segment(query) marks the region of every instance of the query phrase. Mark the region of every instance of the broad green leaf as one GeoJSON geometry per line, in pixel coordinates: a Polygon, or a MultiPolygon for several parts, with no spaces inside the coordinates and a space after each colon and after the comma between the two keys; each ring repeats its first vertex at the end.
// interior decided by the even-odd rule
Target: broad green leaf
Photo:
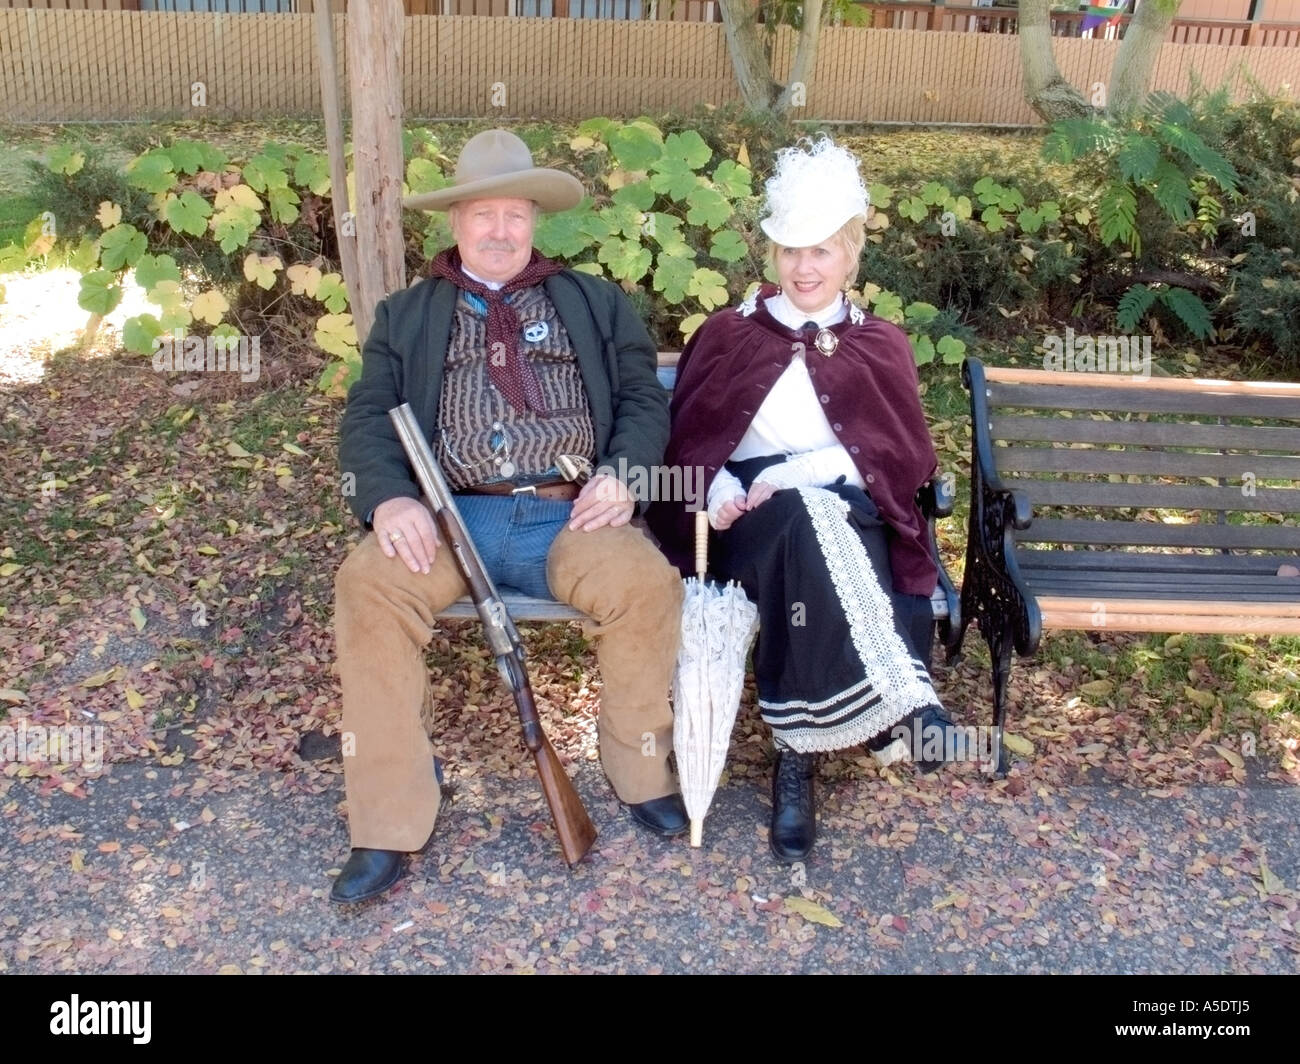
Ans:
{"type": "Polygon", "coordinates": [[[626,204],[604,207],[597,213],[609,223],[614,232],[636,242],[640,241],[644,219],[644,214],[637,208],[626,204]]]}
{"type": "Polygon", "coordinates": [[[204,155],[201,144],[197,141],[181,139],[176,141],[164,150],[173,163],[173,168],[177,173],[194,174],[203,169],[204,155]]]}
{"type": "Polygon", "coordinates": [[[661,212],[653,212],[648,215],[645,225],[645,232],[665,251],[671,254],[689,254],[693,257],[694,253],[685,240],[681,232],[682,220],[677,216],[661,212]]]}
{"type": "Polygon", "coordinates": [[[662,293],[669,304],[680,304],[685,298],[696,269],[694,258],[660,253],[653,278],[653,289],[662,293]]]}
{"type": "Polygon", "coordinates": [[[238,249],[245,246],[260,222],[259,212],[246,207],[232,206],[214,215],[213,233],[223,251],[227,254],[232,254],[238,249]]]}
{"type": "Polygon", "coordinates": [[[691,315],[684,319],[679,325],[679,330],[682,334],[685,340],[689,340],[693,334],[707,319],[707,315],[703,313],[697,313],[691,315]]]}
{"type": "Polygon", "coordinates": [[[439,190],[450,184],[450,179],[441,170],[435,162],[426,158],[416,157],[411,160],[407,168],[406,181],[410,194],[420,194],[439,190]]]}
{"type": "Polygon", "coordinates": [[[1041,215],[1035,210],[1031,208],[1023,208],[1017,216],[1017,223],[1023,232],[1032,234],[1041,229],[1043,222],[1041,215]]]}
{"type": "Polygon", "coordinates": [[[613,119],[598,116],[585,120],[576,127],[576,134],[604,139],[611,128],[617,124],[613,119]]]}
{"type": "Polygon", "coordinates": [[[734,200],[752,196],[752,174],[748,168],[730,159],[721,161],[715,170],[712,179],[714,186],[729,199],[734,200]]]}
{"type": "Polygon", "coordinates": [[[181,275],[178,265],[172,257],[166,254],[154,255],[144,254],[136,261],[134,274],[136,283],[147,291],[152,288],[161,280],[181,281],[181,275]]]}
{"type": "Polygon", "coordinates": [[[360,361],[357,333],[350,313],[324,315],[319,319],[314,335],[315,342],[324,350],[347,361],[360,361]]]}
{"type": "Polygon", "coordinates": [[[927,205],[938,205],[943,204],[952,197],[950,190],[945,186],[937,182],[931,181],[922,188],[920,196],[923,203],[927,205]]]}
{"type": "Polygon", "coordinates": [[[268,190],[267,196],[269,203],[271,216],[274,220],[286,225],[291,225],[299,216],[298,206],[300,199],[296,191],[288,187],[273,187],[268,190]]]}
{"type": "Polygon", "coordinates": [[[868,191],[870,204],[881,210],[887,209],[892,203],[894,192],[893,188],[878,182],[868,183],[868,191]]]}
{"type": "Polygon", "coordinates": [[[716,230],[726,223],[733,213],[733,207],[718,191],[705,185],[698,185],[687,198],[688,205],[687,220],[691,225],[703,225],[716,230]]]}
{"type": "Polygon", "coordinates": [[[347,293],[345,284],[341,275],[335,271],[322,275],[317,287],[316,299],[324,304],[332,314],[341,314],[347,307],[347,293]]]}
{"type": "Polygon", "coordinates": [[[602,245],[597,257],[598,261],[605,264],[614,278],[631,282],[637,282],[650,270],[652,259],[651,252],[637,243],[619,238],[613,238],[602,245]]]}
{"type": "Polygon", "coordinates": [[[172,188],[175,180],[171,159],[165,154],[154,150],[136,158],[129,163],[126,170],[126,183],[154,194],[160,194],[172,188]]]}
{"type": "Polygon", "coordinates": [[[263,151],[249,160],[242,170],[244,180],[255,190],[260,192],[277,187],[288,187],[288,177],[283,163],[268,153],[269,144],[263,151]]]}
{"type": "Polygon", "coordinates": [[[710,256],[721,261],[732,263],[741,260],[748,252],[748,247],[743,237],[736,230],[726,229],[715,234],[709,250],[710,256]]]}
{"type": "Polygon", "coordinates": [[[567,211],[544,215],[539,221],[534,232],[534,244],[547,257],[572,258],[592,246],[594,240],[582,227],[589,214],[582,207],[567,211]]]}
{"type": "MultiPolygon", "coordinates": [[[[83,274],[95,269],[98,264],[99,256],[99,243],[88,235],[83,235],[77,247],[69,256],[67,264],[71,268],[83,274]]],[[[4,249],[0,249],[0,273],[5,272],[3,261],[4,249]]]]}
{"type": "Polygon", "coordinates": [[[99,239],[101,263],[104,269],[116,271],[134,265],[144,253],[147,245],[145,235],[130,224],[120,224],[103,233],[99,239]]]}
{"type": "Polygon", "coordinates": [[[873,313],[878,317],[896,324],[901,324],[904,319],[902,299],[898,295],[888,290],[881,290],[870,297],[873,313]]]}
{"type": "Polygon", "coordinates": [[[51,151],[47,166],[53,172],[71,176],[80,171],[84,167],[85,157],[83,152],[76,150],[69,145],[61,144],[55,146],[51,151]]]}
{"type": "Polygon", "coordinates": [[[106,315],[116,308],[123,295],[116,271],[98,269],[81,277],[78,300],[78,305],[90,313],[106,315]]]}
{"type": "Polygon", "coordinates": [[[920,198],[910,197],[899,202],[897,209],[898,215],[914,222],[919,222],[928,216],[928,208],[920,198]]]}
{"type": "Polygon", "coordinates": [[[124,346],[134,353],[145,355],[153,352],[155,339],[164,333],[159,319],[151,314],[140,314],[127,319],[123,324],[122,339],[124,346]]]}
{"type": "Polygon", "coordinates": [[[671,133],[664,141],[662,150],[664,160],[670,157],[683,161],[691,170],[698,170],[709,162],[712,157],[712,150],[696,130],[687,130],[680,133],[671,133]]]}
{"type": "Polygon", "coordinates": [[[695,188],[702,187],[700,177],[681,159],[665,155],[656,166],[655,172],[650,175],[649,183],[654,192],[670,196],[675,202],[684,202],[695,188]]]}
{"type": "Polygon", "coordinates": [[[953,365],[961,363],[965,357],[966,347],[965,342],[951,335],[945,335],[939,339],[936,345],[937,352],[941,358],[943,365],[953,365]]]}
{"type": "Polygon", "coordinates": [[[212,214],[212,207],[203,197],[191,190],[186,190],[180,197],[169,195],[164,204],[163,215],[168,224],[176,231],[198,237],[203,236],[207,231],[207,220],[212,214]]]}
{"type": "Polygon", "coordinates": [[[1038,208],[1038,212],[1045,223],[1052,224],[1060,220],[1061,215],[1061,211],[1058,203],[1054,201],[1044,201],[1038,208]]]}
{"type": "Polygon", "coordinates": [[[727,304],[729,300],[725,277],[716,271],[706,268],[697,268],[694,273],[688,286],[687,294],[697,299],[707,311],[727,304]]]}
{"type": "Polygon", "coordinates": [[[910,333],[909,337],[913,350],[915,364],[920,365],[933,363],[936,353],[935,345],[929,336],[922,334],[910,333]]]}
{"type": "Polygon", "coordinates": [[[990,205],[981,212],[981,220],[988,230],[993,233],[999,232],[1008,227],[1008,222],[997,205],[990,205]]]}
{"type": "Polygon", "coordinates": [[[933,320],[939,313],[939,309],[931,303],[920,301],[915,301],[908,304],[904,311],[904,319],[909,324],[925,324],[933,320]]]}
{"type": "Polygon", "coordinates": [[[294,183],[301,187],[305,187],[316,195],[325,195],[330,189],[329,161],[323,153],[307,151],[296,162],[293,175],[294,183]]]}
{"type": "Polygon", "coordinates": [[[26,264],[28,256],[25,247],[14,244],[0,246],[0,274],[16,272],[22,269],[26,264]]]}
{"type": "Polygon", "coordinates": [[[156,283],[146,294],[146,298],[160,307],[159,320],[163,331],[173,331],[188,327],[193,319],[190,309],[179,282],[165,279],[156,283]]]}
{"type": "Polygon", "coordinates": [[[663,154],[662,138],[656,137],[642,124],[626,124],[609,134],[606,139],[612,153],[622,168],[630,170],[648,170],[663,154]]]}
{"type": "Polygon", "coordinates": [[[641,212],[646,212],[653,205],[655,198],[655,191],[648,182],[636,182],[619,187],[611,196],[612,203],[633,208],[641,212]]]}

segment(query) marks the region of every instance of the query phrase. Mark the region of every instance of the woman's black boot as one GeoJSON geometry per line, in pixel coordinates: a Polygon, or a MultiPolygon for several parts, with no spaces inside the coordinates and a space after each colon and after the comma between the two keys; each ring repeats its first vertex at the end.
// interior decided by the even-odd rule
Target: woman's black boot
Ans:
{"type": "Polygon", "coordinates": [[[773,853],[781,860],[788,863],[800,860],[808,855],[813,847],[816,835],[815,828],[814,782],[816,754],[801,754],[789,749],[777,749],[773,781],[773,808],[770,835],[770,843],[773,853]]]}

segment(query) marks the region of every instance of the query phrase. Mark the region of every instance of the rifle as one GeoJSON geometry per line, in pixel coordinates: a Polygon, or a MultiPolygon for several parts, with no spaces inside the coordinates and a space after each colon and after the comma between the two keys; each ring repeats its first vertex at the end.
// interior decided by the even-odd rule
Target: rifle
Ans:
{"type": "Polygon", "coordinates": [[[423,490],[433,507],[443,544],[450,548],[467,582],[499,671],[512,692],[519,714],[525,745],[532,752],[564,857],[571,866],[581,859],[593,844],[597,832],[541,726],[524,663],[525,651],[517,630],[466,529],[447,484],[409,404],[404,403],[388,412],[423,490]]]}

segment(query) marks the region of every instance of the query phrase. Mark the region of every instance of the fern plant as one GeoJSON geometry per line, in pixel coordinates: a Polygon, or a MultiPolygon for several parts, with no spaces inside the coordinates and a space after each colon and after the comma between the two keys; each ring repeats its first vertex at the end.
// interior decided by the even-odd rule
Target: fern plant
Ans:
{"type": "MultiPolygon", "coordinates": [[[[1094,219],[1098,236],[1104,247],[1123,246],[1134,260],[1143,255],[1142,208],[1149,207],[1182,230],[1212,240],[1226,214],[1225,203],[1239,200],[1239,175],[1227,158],[1209,146],[1197,131],[1198,117],[1186,103],[1166,94],[1156,94],[1145,112],[1121,119],[1100,116],[1056,122],[1044,142],[1043,153],[1047,160],[1067,164],[1083,164],[1101,178],[1094,219]]],[[[1214,334],[1210,311],[1195,291],[1172,280],[1132,284],[1119,299],[1116,322],[1123,331],[1132,332],[1158,302],[1170,310],[1190,333],[1202,340],[1214,334]]],[[[1183,262],[1170,264],[1182,269],[1189,282],[1192,278],[1183,262]]]]}

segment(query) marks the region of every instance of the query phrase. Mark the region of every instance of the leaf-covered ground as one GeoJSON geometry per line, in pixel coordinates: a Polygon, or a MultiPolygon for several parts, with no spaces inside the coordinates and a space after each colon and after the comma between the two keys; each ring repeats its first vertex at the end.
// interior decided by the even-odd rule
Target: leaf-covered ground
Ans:
{"type": "MultiPolygon", "coordinates": [[[[971,763],[921,779],[905,764],[882,770],[858,751],[827,759],[821,774],[821,843],[803,870],[777,865],[766,850],[770,753],[749,689],[704,850],[645,837],[614,801],[594,759],[599,683],[593,654],[576,627],[542,626],[529,630],[534,685],[549,733],[576,777],[602,833],[597,849],[574,874],[565,872],[504,692],[473,625],[441,626],[428,655],[451,799],[432,841],[389,897],[350,913],[331,909],[325,894],[347,850],[330,616],[333,574],[358,532],[341,507],[335,453],[338,410],[269,357],[261,384],[156,375],[144,359],[62,355],[38,379],[0,392],[0,509],[3,513],[2,692],[13,723],[102,725],[107,768],[13,762],[0,766],[0,969],[24,971],[571,970],[1103,970],[1292,971],[1300,962],[1296,784],[1289,711],[1253,719],[1258,757],[1242,757],[1242,738],[1182,691],[1216,692],[1213,652],[1245,659],[1280,700],[1293,697],[1265,639],[1203,647],[1150,641],[1175,685],[1169,707],[1141,675],[1095,680],[1098,664],[1133,657],[1134,643],[1117,637],[1068,655],[1057,642],[1015,669],[1011,713],[1020,757],[1009,779],[990,784],[971,763]]],[[[965,664],[935,670],[942,697],[964,724],[989,722],[988,659],[972,632],[965,664]]]]}

